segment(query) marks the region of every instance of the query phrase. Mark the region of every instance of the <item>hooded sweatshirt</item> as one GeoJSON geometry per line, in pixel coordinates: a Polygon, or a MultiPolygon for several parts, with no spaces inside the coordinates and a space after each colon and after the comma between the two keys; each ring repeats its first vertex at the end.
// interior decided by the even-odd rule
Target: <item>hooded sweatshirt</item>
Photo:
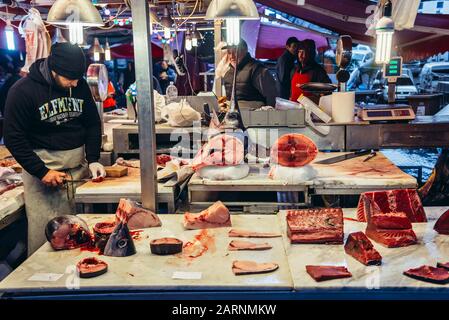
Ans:
{"type": "Polygon", "coordinates": [[[70,150],[85,146],[86,158],[89,163],[97,162],[100,156],[101,140],[101,121],[96,106],[87,83],[84,79],[79,80],[77,87],[69,89],[62,88],[57,85],[48,66],[48,59],[39,59],[31,66],[29,75],[16,83],[9,91],[5,108],[5,123],[4,136],[6,146],[17,161],[28,173],[41,179],[47,174],[49,170],[33,150],[39,149],[56,150],[70,150]]]}

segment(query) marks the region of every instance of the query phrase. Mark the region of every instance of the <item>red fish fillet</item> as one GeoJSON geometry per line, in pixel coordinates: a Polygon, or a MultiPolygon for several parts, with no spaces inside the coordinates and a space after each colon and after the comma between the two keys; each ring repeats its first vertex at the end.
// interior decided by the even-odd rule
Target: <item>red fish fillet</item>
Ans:
{"type": "Polygon", "coordinates": [[[402,190],[392,190],[380,191],[366,192],[361,195],[358,206],[357,213],[359,221],[364,222],[368,221],[368,217],[373,206],[366,206],[366,200],[371,200],[381,213],[400,212],[404,212],[412,223],[419,222],[426,222],[427,220],[422,203],[416,190],[412,189],[404,189],[402,190]]]}
{"type": "Polygon", "coordinates": [[[445,284],[449,283],[449,271],[443,268],[437,268],[429,266],[421,266],[421,267],[405,271],[403,274],[414,279],[437,284],[445,284]]]}
{"type": "Polygon", "coordinates": [[[412,229],[402,229],[404,230],[399,229],[395,230],[391,229],[377,229],[368,227],[366,230],[366,235],[371,239],[376,242],[381,244],[389,248],[403,247],[412,245],[417,244],[418,241],[416,235],[412,229]]]}
{"type": "Polygon", "coordinates": [[[449,235],[449,210],[447,210],[437,221],[434,227],[434,230],[438,232],[440,234],[449,235]]]}
{"type": "Polygon", "coordinates": [[[287,233],[292,243],[315,243],[319,244],[323,243],[332,244],[342,244],[344,238],[343,223],[343,212],[341,208],[331,208],[327,209],[291,210],[287,212],[287,233]]]}
{"type": "Polygon", "coordinates": [[[244,241],[234,240],[232,241],[231,241],[228,247],[229,252],[230,251],[251,250],[268,250],[272,248],[271,244],[265,243],[255,243],[247,241],[244,241]]]}
{"type": "Polygon", "coordinates": [[[274,144],[271,149],[271,162],[288,167],[300,167],[308,164],[314,160],[318,153],[317,147],[311,139],[301,134],[286,134],[279,138],[274,144]]]}
{"type": "Polygon", "coordinates": [[[231,227],[231,218],[230,213],[228,209],[221,201],[218,201],[205,210],[199,213],[192,213],[186,212],[184,215],[184,227],[187,229],[203,229],[223,227],[231,227]]]}
{"type": "Polygon", "coordinates": [[[228,234],[229,237],[233,237],[252,238],[270,238],[281,237],[282,235],[278,233],[257,232],[247,230],[235,229],[231,229],[228,234]]]}
{"type": "Polygon", "coordinates": [[[233,273],[236,275],[240,275],[259,274],[272,272],[278,269],[279,265],[275,263],[257,263],[253,261],[233,261],[232,268],[233,273]]]}
{"type": "Polygon", "coordinates": [[[316,281],[319,282],[329,280],[352,277],[352,274],[348,271],[346,267],[340,266],[317,266],[307,265],[306,268],[307,273],[316,281]]]}
{"type": "Polygon", "coordinates": [[[378,213],[372,215],[369,221],[370,225],[374,226],[378,229],[411,229],[412,225],[409,219],[405,213],[401,212],[394,213],[385,213],[376,214],[378,213]]]}
{"type": "Polygon", "coordinates": [[[356,232],[349,235],[345,245],[345,252],[349,255],[363,264],[368,266],[371,265],[381,265],[382,261],[382,257],[379,253],[374,247],[370,240],[366,236],[363,232],[356,232]]]}
{"type": "Polygon", "coordinates": [[[449,271],[449,262],[447,263],[438,263],[437,266],[439,268],[443,268],[449,271]]]}

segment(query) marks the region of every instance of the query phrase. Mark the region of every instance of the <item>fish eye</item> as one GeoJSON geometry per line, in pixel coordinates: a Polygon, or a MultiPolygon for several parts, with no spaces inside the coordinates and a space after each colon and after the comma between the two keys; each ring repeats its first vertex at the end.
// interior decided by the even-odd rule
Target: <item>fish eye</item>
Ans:
{"type": "Polygon", "coordinates": [[[127,246],[127,240],[125,239],[121,239],[117,244],[117,246],[121,249],[127,246]]]}

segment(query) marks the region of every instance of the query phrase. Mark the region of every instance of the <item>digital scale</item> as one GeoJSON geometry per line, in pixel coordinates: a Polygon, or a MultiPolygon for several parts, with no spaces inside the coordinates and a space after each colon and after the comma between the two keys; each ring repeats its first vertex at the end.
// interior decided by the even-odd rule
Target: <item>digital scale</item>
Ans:
{"type": "Polygon", "coordinates": [[[416,116],[411,106],[403,104],[387,104],[385,105],[369,105],[361,107],[358,112],[358,117],[364,121],[399,121],[414,120],[416,116]]]}

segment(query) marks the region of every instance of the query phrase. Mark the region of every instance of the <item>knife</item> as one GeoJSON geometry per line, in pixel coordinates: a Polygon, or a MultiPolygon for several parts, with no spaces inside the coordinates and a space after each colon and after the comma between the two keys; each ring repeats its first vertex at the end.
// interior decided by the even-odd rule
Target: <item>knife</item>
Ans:
{"type": "Polygon", "coordinates": [[[339,156],[315,162],[315,164],[332,164],[340,162],[347,160],[365,155],[371,154],[372,151],[370,150],[361,150],[355,152],[339,156]]]}

